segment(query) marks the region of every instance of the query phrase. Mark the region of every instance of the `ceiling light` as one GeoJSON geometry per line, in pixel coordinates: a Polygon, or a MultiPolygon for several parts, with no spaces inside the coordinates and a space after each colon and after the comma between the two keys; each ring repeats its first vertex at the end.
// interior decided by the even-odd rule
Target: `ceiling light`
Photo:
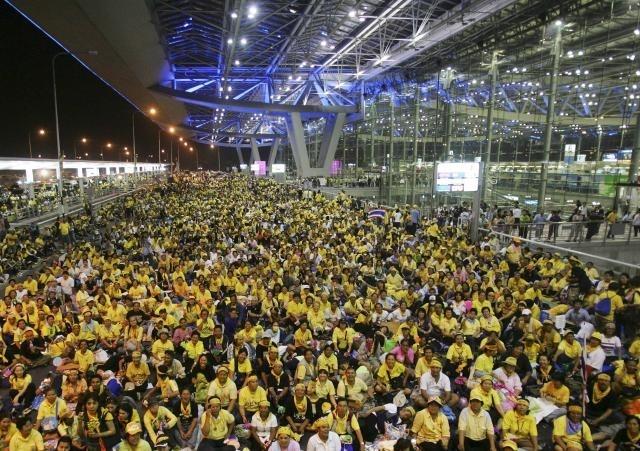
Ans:
{"type": "Polygon", "coordinates": [[[562,26],[563,22],[560,20],[556,20],[555,23],[555,25],[559,27],[560,26],[562,26]]]}
{"type": "Polygon", "coordinates": [[[238,66],[240,65],[240,61],[239,60],[235,60],[234,63],[237,67],[238,66]]]}
{"type": "Polygon", "coordinates": [[[231,17],[232,19],[236,19],[238,16],[238,15],[235,11],[231,13],[231,17]]]}
{"type": "Polygon", "coordinates": [[[296,79],[296,81],[301,81],[301,76],[298,76],[296,79]]]}
{"type": "Polygon", "coordinates": [[[242,46],[243,45],[246,45],[247,43],[247,39],[245,38],[241,38],[240,42],[242,46]]]}
{"type": "Polygon", "coordinates": [[[229,45],[233,44],[233,40],[232,38],[228,38],[227,40],[227,44],[229,44],[229,45]]]}
{"type": "Polygon", "coordinates": [[[348,12],[348,17],[352,18],[356,17],[357,13],[357,11],[353,9],[348,12]]]}
{"type": "Polygon", "coordinates": [[[636,36],[640,36],[640,29],[636,28],[634,31],[634,33],[636,36]]]}
{"type": "Polygon", "coordinates": [[[227,89],[227,91],[231,92],[233,90],[232,86],[228,86],[227,89]]]}
{"type": "Polygon", "coordinates": [[[326,47],[327,43],[327,41],[323,39],[320,44],[321,44],[322,47],[326,47]]]}
{"type": "Polygon", "coordinates": [[[248,8],[248,17],[251,19],[253,19],[257,13],[258,11],[257,7],[253,5],[248,8]]]}
{"type": "Polygon", "coordinates": [[[292,14],[297,14],[297,11],[293,8],[289,8],[289,12],[292,14]]]}

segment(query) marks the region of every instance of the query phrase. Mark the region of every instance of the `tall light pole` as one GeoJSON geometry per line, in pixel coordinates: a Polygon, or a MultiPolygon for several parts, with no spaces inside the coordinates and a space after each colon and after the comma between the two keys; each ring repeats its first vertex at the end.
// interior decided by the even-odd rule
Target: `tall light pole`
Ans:
{"type": "MultiPolygon", "coordinates": [[[[28,141],[29,153],[29,157],[30,159],[33,158],[32,153],[32,147],[31,136],[31,132],[29,132],[28,135],[28,141]]],[[[44,136],[46,133],[47,132],[43,129],[39,129],[37,133],[38,133],[39,136],[44,136]]]]}
{"type": "MultiPolygon", "coordinates": [[[[56,139],[58,163],[58,191],[61,213],[65,214],[65,209],[63,191],[63,158],[64,156],[61,151],[59,127],[58,104],[55,64],[59,56],[70,54],[66,52],[59,52],[52,57],[52,70],[53,82],[54,104],[55,123],[56,133],[56,139]]],[[[78,52],[83,54],[97,55],[98,51],[89,51],[87,52],[78,52]]]]}
{"type": "MultiPolygon", "coordinates": [[[[137,175],[137,153],[136,149],[135,130],[135,115],[138,110],[134,110],[132,113],[132,147],[133,155],[134,171],[134,175],[138,176],[137,175]]],[[[149,115],[154,116],[157,112],[156,108],[152,107],[148,111],[149,115]]]]}

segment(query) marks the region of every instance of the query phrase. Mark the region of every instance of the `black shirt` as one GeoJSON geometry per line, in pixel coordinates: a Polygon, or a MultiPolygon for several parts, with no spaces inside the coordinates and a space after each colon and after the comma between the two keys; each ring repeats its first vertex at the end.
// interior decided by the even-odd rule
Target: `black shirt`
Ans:
{"type": "Polygon", "coordinates": [[[630,439],[627,433],[627,429],[625,428],[617,432],[612,441],[617,445],[615,449],[622,451],[629,451],[636,450],[640,449],[640,443],[637,439],[635,442],[630,439]]]}

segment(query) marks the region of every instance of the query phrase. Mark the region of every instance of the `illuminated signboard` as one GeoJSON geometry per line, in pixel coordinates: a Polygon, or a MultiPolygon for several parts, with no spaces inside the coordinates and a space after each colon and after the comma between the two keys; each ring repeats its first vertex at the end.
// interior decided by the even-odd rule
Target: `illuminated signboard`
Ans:
{"type": "Polygon", "coordinates": [[[455,163],[446,162],[437,164],[436,175],[436,192],[477,192],[479,187],[480,164],[476,162],[471,162],[455,163]]]}
{"type": "Polygon", "coordinates": [[[284,164],[273,164],[272,167],[272,174],[286,173],[286,165],[284,164]]]}
{"type": "Polygon", "coordinates": [[[259,160],[254,162],[251,166],[251,171],[254,175],[258,176],[262,176],[266,175],[266,161],[263,161],[259,160]]]}

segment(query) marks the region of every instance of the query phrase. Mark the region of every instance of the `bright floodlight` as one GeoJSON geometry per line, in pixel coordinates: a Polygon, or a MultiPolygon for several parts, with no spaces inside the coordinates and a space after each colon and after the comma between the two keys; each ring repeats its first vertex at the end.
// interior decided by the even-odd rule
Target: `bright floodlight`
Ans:
{"type": "Polygon", "coordinates": [[[240,42],[242,46],[243,45],[246,45],[247,43],[247,39],[245,38],[241,38],[240,42]]]}
{"type": "Polygon", "coordinates": [[[81,139],[82,143],[86,143],[87,141],[87,139],[85,138],[83,138],[81,139]]]}
{"type": "Polygon", "coordinates": [[[348,17],[353,18],[357,15],[357,11],[353,9],[348,12],[348,17]]]}
{"type": "Polygon", "coordinates": [[[555,23],[556,26],[562,26],[563,22],[560,20],[556,20],[555,23]]]}
{"type": "Polygon", "coordinates": [[[152,106],[149,110],[149,112],[151,115],[155,115],[157,112],[157,110],[153,107],[152,106]]]}
{"type": "Polygon", "coordinates": [[[231,17],[232,19],[236,19],[238,16],[238,15],[235,11],[231,13],[231,17]]]}
{"type": "Polygon", "coordinates": [[[258,11],[257,7],[253,5],[248,8],[248,17],[251,19],[253,19],[257,13],[258,11]]]}
{"type": "Polygon", "coordinates": [[[171,126],[173,127],[169,127],[169,131],[170,133],[174,133],[175,131],[175,127],[171,126]]]}
{"type": "Polygon", "coordinates": [[[113,147],[112,146],[112,144],[111,143],[107,143],[106,147],[109,148],[113,147]]]}
{"type": "Polygon", "coordinates": [[[43,129],[39,129],[38,133],[41,135],[45,135],[46,133],[47,132],[43,129]]]}
{"type": "Polygon", "coordinates": [[[233,40],[232,38],[228,38],[227,40],[227,44],[229,44],[229,45],[233,44],[233,40]]]}
{"type": "Polygon", "coordinates": [[[640,35],[640,29],[635,29],[634,32],[635,35],[638,36],[640,35]]]}
{"type": "Polygon", "coordinates": [[[327,43],[327,41],[323,39],[320,44],[321,44],[322,47],[326,47],[327,43]]]}

